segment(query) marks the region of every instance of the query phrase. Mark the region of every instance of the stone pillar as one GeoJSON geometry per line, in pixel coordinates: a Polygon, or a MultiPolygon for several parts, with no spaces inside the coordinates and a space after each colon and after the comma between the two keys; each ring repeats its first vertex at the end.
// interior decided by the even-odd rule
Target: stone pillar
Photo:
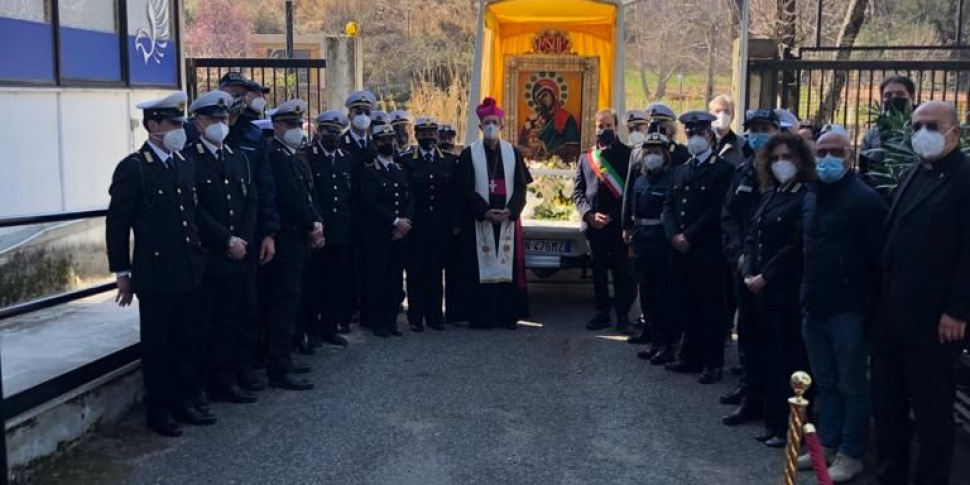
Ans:
{"type": "Polygon", "coordinates": [[[346,99],[351,93],[363,87],[362,47],[359,37],[352,38],[344,36],[335,36],[325,38],[325,53],[326,65],[325,74],[327,98],[326,108],[342,110],[346,99]]]}

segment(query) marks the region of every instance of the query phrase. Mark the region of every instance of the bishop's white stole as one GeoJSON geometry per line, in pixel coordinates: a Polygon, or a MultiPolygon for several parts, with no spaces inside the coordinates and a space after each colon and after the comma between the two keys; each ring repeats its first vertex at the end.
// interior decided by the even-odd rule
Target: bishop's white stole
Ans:
{"type": "MultiPolygon", "coordinates": [[[[492,221],[476,221],[476,248],[480,283],[511,283],[513,279],[513,269],[516,225],[514,221],[501,222],[498,240],[496,241],[492,221]]],[[[470,145],[475,177],[475,192],[488,203],[492,192],[499,194],[490,175],[483,141],[479,140],[470,145]]],[[[507,204],[512,198],[515,174],[515,154],[512,144],[500,139],[500,151],[504,172],[504,187],[498,187],[499,190],[503,189],[507,204]]]]}

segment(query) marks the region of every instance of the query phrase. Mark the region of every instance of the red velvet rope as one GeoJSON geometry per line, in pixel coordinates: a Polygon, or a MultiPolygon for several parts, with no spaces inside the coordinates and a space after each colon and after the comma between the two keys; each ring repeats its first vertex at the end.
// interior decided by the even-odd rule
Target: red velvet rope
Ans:
{"type": "Polygon", "coordinates": [[[807,423],[804,428],[804,441],[807,445],[811,458],[817,481],[819,485],[833,485],[828,469],[823,448],[813,425],[807,423]]]}

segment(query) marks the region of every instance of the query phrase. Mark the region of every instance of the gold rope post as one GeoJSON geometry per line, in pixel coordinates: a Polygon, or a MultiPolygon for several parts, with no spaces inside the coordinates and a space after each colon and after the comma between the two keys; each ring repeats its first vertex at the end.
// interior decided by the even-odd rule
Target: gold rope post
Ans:
{"type": "Polygon", "coordinates": [[[797,371],[791,376],[790,383],[795,395],[788,400],[790,407],[790,414],[785,461],[785,485],[795,485],[797,473],[797,460],[804,426],[806,418],[805,414],[809,401],[803,397],[813,383],[808,373],[801,371],[797,371]]]}

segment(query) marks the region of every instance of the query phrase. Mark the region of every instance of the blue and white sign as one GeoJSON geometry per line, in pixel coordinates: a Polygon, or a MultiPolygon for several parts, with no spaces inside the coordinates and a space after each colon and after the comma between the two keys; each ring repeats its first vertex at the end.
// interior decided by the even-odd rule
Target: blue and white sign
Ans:
{"type": "Polygon", "coordinates": [[[128,39],[130,74],[130,81],[132,85],[178,86],[177,67],[178,57],[173,16],[172,0],[128,0],[128,39]]]}

